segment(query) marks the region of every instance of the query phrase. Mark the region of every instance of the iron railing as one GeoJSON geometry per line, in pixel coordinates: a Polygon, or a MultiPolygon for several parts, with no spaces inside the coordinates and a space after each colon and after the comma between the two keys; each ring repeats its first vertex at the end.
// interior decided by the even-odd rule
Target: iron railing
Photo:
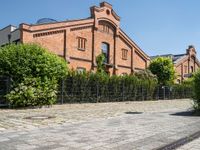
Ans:
{"type": "MultiPolygon", "coordinates": [[[[92,103],[101,102],[106,102],[129,101],[134,101],[155,100],[159,100],[164,99],[162,100],[171,99],[176,99],[191,98],[192,96],[192,88],[189,86],[182,86],[178,85],[174,86],[159,86],[155,88],[151,89],[143,86],[144,85],[138,85],[128,84],[125,82],[123,82],[115,84],[109,83],[111,84],[103,84],[96,82],[83,82],[75,80],[71,80],[67,79],[66,80],[62,80],[59,85],[58,99],[57,102],[60,103],[81,103],[88,102],[92,103]]],[[[5,96],[10,90],[10,79],[6,77],[0,77],[0,106],[4,106],[9,104],[5,101],[5,96]]]]}
{"type": "Polygon", "coordinates": [[[126,84],[127,83],[109,84],[103,85],[97,82],[89,83],[85,82],[75,81],[67,79],[61,82],[58,94],[58,102],[61,103],[70,103],[95,102],[104,102],[125,101],[136,101],[153,100],[157,100],[178,99],[191,98],[193,93],[191,87],[189,86],[174,85],[172,86],[159,86],[155,87],[152,89],[145,87],[147,86],[140,85],[134,86],[136,85],[126,84]]]}
{"type": "Polygon", "coordinates": [[[0,75],[0,106],[6,106],[9,104],[6,102],[5,95],[9,92],[10,88],[10,78],[6,77],[1,77],[0,75]]]}

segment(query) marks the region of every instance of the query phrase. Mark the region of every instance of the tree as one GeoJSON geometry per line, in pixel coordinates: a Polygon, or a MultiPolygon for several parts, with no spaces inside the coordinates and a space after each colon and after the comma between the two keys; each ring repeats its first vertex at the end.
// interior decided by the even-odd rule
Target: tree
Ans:
{"type": "Polygon", "coordinates": [[[96,57],[97,69],[97,73],[102,74],[106,74],[104,60],[105,62],[105,56],[102,54],[101,54],[96,57]]]}
{"type": "Polygon", "coordinates": [[[166,57],[159,57],[154,59],[153,59],[150,64],[149,66],[149,70],[154,74],[156,75],[158,79],[158,83],[161,85],[167,85],[165,84],[173,83],[173,82],[175,78],[175,71],[173,63],[171,59],[166,57]]]}
{"type": "Polygon", "coordinates": [[[53,104],[56,100],[57,94],[58,81],[67,75],[67,65],[65,61],[57,56],[48,52],[47,50],[35,44],[20,44],[18,45],[12,44],[7,46],[0,48],[0,75],[7,76],[12,79],[11,86],[11,91],[6,97],[10,104],[14,106],[23,106],[21,107],[30,106],[36,106],[49,105],[53,104]]]}

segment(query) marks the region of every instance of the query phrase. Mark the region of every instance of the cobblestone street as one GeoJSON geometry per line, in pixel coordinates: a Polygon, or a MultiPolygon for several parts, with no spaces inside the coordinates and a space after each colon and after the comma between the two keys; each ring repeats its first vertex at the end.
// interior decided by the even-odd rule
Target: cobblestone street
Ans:
{"type": "MultiPolygon", "coordinates": [[[[18,110],[0,109],[0,150],[22,150],[31,149],[45,150],[54,149],[58,150],[75,149],[83,150],[90,149],[97,149],[99,150],[104,149],[148,150],[155,149],[187,136],[200,130],[200,117],[191,116],[186,113],[180,113],[191,109],[192,105],[192,101],[188,100],[168,100],[166,101],[156,101],[134,102],[109,103],[89,104],[76,104],[56,105],[51,108],[34,109],[18,110]],[[29,119],[26,117],[30,117],[35,115],[36,119],[29,119]],[[42,119],[46,116],[50,116],[53,118],[47,119],[42,119]]],[[[192,148],[196,150],[199,142],[198,139],[179,148],[184,150],[192,148]]]]}

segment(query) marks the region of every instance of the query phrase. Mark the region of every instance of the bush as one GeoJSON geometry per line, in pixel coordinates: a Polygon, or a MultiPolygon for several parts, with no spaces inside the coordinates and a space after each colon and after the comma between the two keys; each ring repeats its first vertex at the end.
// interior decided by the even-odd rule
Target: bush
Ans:
{"type": "Polygon", "coordinates": [[[200,111],[200,71],[199,69],[197,73],[195,73],[194,77],[193,81],[194,80],[193,84],[194,90],[194,98],[193,96],[194,102],[194,106],[195,110],[200,111]]]}
{"type": "Polygon", "coordinates": [[[16,86],[10,93],[6,95],[6,97],[9,102],[11,106],[16,107],[36,106],[51,105],[55,103],[56,102],[57,92],[57,81],[55,80],[51,80],[53,81],[46,79],[48,80],[43,81],[39,78],[25,78],[24,81],[16,86]]]}
{"type": "Polygon", "coordinates": [[[156,75],[158,79],[158,83],[161,85],[167,85],[173,83],[175,78],[175,71],[174,66],[172,60],[172,59],[165,57],[160,57],[153,59],[150,64],[149,67],[150,71],[155,75],[156,75]]]}
{"type": "Polygon", "coordinates": [[[47,50],[37,45],[33,44],[23,44],[15,45],[13,44],[0,48],[0,75],[7,76],[11,78],[11,91],[6,97],[8,101],[11,105],[18,106],[36,106],[49,105],[53,104],[56,100],[56,96],[58,83],[59,80],[66,76],[67,70],[67,66],[65,61],[57,56],[48,52],[47,50]]]}

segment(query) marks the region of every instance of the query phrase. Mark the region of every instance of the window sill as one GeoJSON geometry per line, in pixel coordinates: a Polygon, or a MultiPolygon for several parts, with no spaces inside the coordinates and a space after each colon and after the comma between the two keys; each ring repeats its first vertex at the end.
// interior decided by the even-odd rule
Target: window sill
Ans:
{"type": "Polygon", "coordinates": [[[85,51],[85,49],[79,48],[78,49],[78,50],[83,51],[85,51]]]}

